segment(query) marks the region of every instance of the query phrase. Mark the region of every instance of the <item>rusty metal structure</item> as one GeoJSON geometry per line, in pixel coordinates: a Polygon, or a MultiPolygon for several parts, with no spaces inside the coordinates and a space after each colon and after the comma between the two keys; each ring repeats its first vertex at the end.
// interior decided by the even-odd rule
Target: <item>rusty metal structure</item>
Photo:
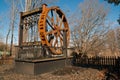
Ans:
{"type": "Polygon", "coordinates": [[[17,47],[16,45],[17,53],[15,60],[15,68],[16,72],[20,73],[33,74],[33,75],[42,73],[54,70],[55,69],[61,68],[65,66],[66,64],[70,64],[70,58],[68,61],[67,54],[67,46],[69,45],[70,31],[67,20],[64,14],[60,9],[59,7],[55,6],[51,7],[47,7],[46,3],[45,5],[44,3],[41,8],[38,8],[31,11],[23,12],[20,13],[20,17],[19,34],[19,44],[17,47]]]}
{"type": "MultiPolygon", "coordinates": [[[[66,30],[67,32],[67,40],[69,40],[69,29],[67,21],[64,14],[63,13],[58,7],[55,7],[47,8],[46,5],[43,5],[42,10],[42,14],[41,12],[40,18],[38,23],[38,27],[41,41],[42,45],[50,46],[55,47],[62,47],[63,45],[63,32],[61,31],[66,30]]],[[[53,54],[60,54],[62,53],[60,49],[58,49],[50,48],[50,52],[51,50],[53,54]]]]}
{"type": "Polygon", "coordinates": [[[47,7],[46,3],[45,5],[44,3],[41,8],[38,8],[31,11],[23,12],[20,13],[20,19],[19,34],[19,38],[18,53],[17,57],[20,58],[28,58],[32,57],[35,58],[39,58],[41,56],[50,55],[48,56],[55,55],[59,55],[63,54],[63,48],[67,47],[69,43],[70,33],[70,31],[67,20],[64,14],[60,9],[59,7],[55,6],[51,7],[47,7]]]}

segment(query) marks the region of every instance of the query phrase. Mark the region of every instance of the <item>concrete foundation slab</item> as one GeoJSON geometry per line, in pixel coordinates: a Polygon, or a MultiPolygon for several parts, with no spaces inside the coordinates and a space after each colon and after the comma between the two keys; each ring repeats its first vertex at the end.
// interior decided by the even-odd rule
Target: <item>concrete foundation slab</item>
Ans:
{"type": "Polygon", "coordinates": [[[66,61],[66,58],[64,57],[60,58],[51,58],[47,59],[35,60],[20,60],[16,59],[15,62],[15,68],[16,72],[24,74],[30,74],[35,75],[47,72],[55,70],[61,68],[66,67],[64,66],[68,65],[66,66],[71,65],[71,58],[68,58],[66,61]],[[66,63],[67,62],[67,65],[66,63]]]}

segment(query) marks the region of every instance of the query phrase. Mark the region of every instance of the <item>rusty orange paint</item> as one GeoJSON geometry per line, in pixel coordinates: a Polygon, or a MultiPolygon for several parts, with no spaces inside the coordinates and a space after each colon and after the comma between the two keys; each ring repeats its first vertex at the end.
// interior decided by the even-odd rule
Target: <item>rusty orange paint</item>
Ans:
{"type": "MultiPolygon", "coordinates": [[[[67,30],[67,39],[68,43],[66,44],[69,44],[70,34],[70,30],[68,24],[68,23],[63,12],[57,7],[51,7],[49,8],[45,5],[43,5],[42,8],[42,14],[41,12],[40,17],[38,23],[38,27],[39,35],[41,40],[41,44],[44,45],[48,46],[52,53],[57,55],[62,54],[62,50],[61,49],[57,49],[53,48],[56,46],[52,46],[52,39],[51,42],[48,41],[47,36],[49,34],[54,34],[54,35],[56,38],[54,45],[56,45],[57,44],[58,46],[57,41],[58,43],[57,37],[60,37],[60,42],[61,44],[58,45],[62,45],[62,39],[63,40],[60,36],[61,32],[60,34],[60,31],[65,30],[67,30]],[[48,15],[48,14],[51,10],[52,12],[52,10],[56,12],[56,16],[58,13],[58,16],[61,18],[60,27],[56,26],[59,24],[56,24],[54,22],[53,16],[51,20],[48,15]],[[54,30],[47,32],[46,29],[46,24],[47,16],[50,20],[52,25],[53,24],[55,26],[51,26],[55,29],[54,30]],[[62,30],[61,27],[62,26],[61,23],[63,23],[63,27],[64,26],[62,30]]],[[[56,17],[56,22],[58,23],[59,21],[57,16],[56,17]]]]}

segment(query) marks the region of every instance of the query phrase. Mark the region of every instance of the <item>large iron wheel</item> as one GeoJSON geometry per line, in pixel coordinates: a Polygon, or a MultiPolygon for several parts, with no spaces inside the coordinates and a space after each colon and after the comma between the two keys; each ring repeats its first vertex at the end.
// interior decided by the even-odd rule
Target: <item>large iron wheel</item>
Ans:
{"type": "Polygon", "coordinates": [[[44,4],[42,7],[42,12],[40,16],[39,23],[38,21],[38,26],[41,42],[43,46],[45,46],[49,47],[50,51],[54,54],[62,54],[63,40],[63,32],[64,30],[67,31],[67,46],[69,42],[70,32],[69,28],[68,23],[64,14],[59,8],[60,7],[53,7],[47,8],[46,4],[45,6],[44,4]]]}

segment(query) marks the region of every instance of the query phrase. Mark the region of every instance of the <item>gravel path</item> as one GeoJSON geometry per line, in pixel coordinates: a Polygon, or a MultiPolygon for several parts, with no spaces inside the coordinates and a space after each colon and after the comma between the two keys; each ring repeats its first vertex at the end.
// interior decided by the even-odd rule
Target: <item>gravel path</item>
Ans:
{"type": "Polygon", "coordinates": [[[54,71],[38,75],[34,76],[35,75],[20,74],[16,73],[14,70],[14,65],[0,65],[0,80],[102,80],[102,77],[100,77],[100,72],[98,70],[89,68],[73,67],[69,66],[62,69],[61,69],[54,71]]]}

